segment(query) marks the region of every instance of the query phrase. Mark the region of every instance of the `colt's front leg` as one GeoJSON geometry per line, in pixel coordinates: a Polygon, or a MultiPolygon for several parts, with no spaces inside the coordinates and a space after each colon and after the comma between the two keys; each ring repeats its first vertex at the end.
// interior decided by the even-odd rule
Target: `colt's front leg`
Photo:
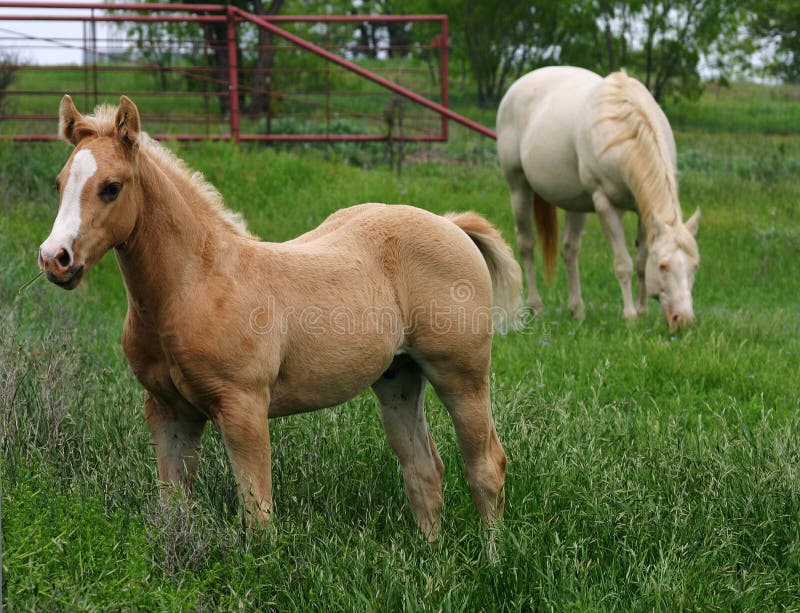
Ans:
{"type": "Polygon", "coordinates": [[[162,498],[168,498],[176,487],[186,493],[190,491],[192,483],[197,471],[202,435],[206,420],[205,416],[198,413],[191,407],[178,405],[169,406],[159,400],[149,392],[145,392],[145,415],[148,427],[155,445],[159,472],[159,477],[162,487],[162,498]]]}
{"type": "Polygon", "coordinates": [[[268,425],[268,413],[269,399],[268,395],[242,395],[229,399],[222,405],[214,419],[222,435],[237,483],[248,526],[265,525],[269,522],[272,505],[271,478],[271,450],[268,425]]]}

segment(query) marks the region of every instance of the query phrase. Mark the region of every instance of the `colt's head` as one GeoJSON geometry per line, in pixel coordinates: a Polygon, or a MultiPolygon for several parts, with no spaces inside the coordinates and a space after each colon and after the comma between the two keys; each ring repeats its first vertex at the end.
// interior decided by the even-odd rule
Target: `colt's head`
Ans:
{"type": "Polygon", "coordinates": [[[69,95],[65,95],[60,104],[59,137],[76,147],[56,179],[59,196],[59,209],[50,234],[39,248],[39,265],[50,281],[66,289],[74,289],[80,282],[83,276],[108,250],[126,241],[134,227],[137,209],[133,190],[140,134],[140,120],[137,108],[131,100],[122,95],[118,108],[103,106],[96,108],[94,115],[80,115],[69,95]]]}

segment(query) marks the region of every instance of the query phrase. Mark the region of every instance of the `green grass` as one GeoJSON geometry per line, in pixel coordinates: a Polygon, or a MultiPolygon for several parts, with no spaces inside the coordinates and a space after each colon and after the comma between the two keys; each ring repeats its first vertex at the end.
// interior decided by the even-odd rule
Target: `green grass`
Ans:
{"type": "Polygon", "coordinates": [[[665,110],[673,126],[677,126],[684,129],[697,129],[713,132],[742,132],[747,133],[796,134],[800,119],[800,88],[796,85],[771,86],[749,83],[737,83],[730,87],[709,85],[699,100],[685,101],[664,101],[665,110]]]}
{"type": "MultiPolygon", "coordinates": [[[[636,324],[625,325],[610,253],[595,218],[587,223],[581,266],[588,319],[579,325],[568,316],[563,266],[545,291],[546,317],[495,343],[492,384],[497,429],[508,454],[507,509],[495,560],[488,559],[448,417],[432,392],[427,399],[428,418],[446,466],[443,532],[439,543],[429,546],[416,530],[397,464],[382,432],[374,399],[367,393],[339,408],[275,421],[271,424],[276,521],[262,536],[245,532],[238,523],[233,480],[221,440],[212,428],[206,432],[199,482],[190,504],[162,507],[158,502],[155,458],[142,414],[142,392],[126,365],[119,341],[127,300],[113,256],[106,256],[70,294],[39,280],[18,296],[17,289],[36,273],[36,248],[49,232],[57,204],[51,183],[70,151],[63,143],[32,145],[0,143],[0,305],[0,416],[2,420],[3,604],[10,610],[229,609],[330,610],[637,610],[794,608],[800,597],[800,304],[798,297],[800,214],[797,205],[800,138],[694,130],[677,133],[684,213],[703,207],[699,241],[702,261],[694,294],[698,325],[682,336],[669,335],[658,307],[636,324]]],[[[477,209],[513,237],[508,196],[490,144],[456,130],[453,144],[418,148],[400,176],[385,168],[382,149],[297,146],[280,150],[207,144],[179,148],[179,154],[220,188],[231,208],[244,212],[252,230],[268,240],[285,240],[316,225],[339,207],[370,200],[413,203],[437,211],[477,209]]]]}

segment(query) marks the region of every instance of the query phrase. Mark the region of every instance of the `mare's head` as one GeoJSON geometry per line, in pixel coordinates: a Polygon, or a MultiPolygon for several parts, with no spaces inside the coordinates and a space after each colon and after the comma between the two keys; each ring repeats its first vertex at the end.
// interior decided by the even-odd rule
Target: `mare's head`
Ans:
{"type": "Polygon", "coordinates": [[[670,329],[678,330],[694,323],[692,292],[696,273],[699,263],[699,254],[695,237],[698,228],[700,213],[699,208],[684,225],[680,220],[676,226],[664,226],[662,222],[655,220],[661,226],[649,248],[645,274],[647,294],[658,299],[662,307],[670,329]]]}
{"type": "Polygon", "coordinates": [[[84,274],[110,249],[124,243],[133,231],[138,209],[138,204],[134,182],[140,131],[140,121],[138,111],[131,100],[123,95],[118,108],[98,107],[94,116],[83,116],[78,112],[69,96],[64,96],[60,105],[59,136],[76,147],[56,179],[59,196],[59,209],[49,237],[42,244],[39,251],[39,266],[50,281],[66,289],[74,289],[80,282],[84,274]]]}

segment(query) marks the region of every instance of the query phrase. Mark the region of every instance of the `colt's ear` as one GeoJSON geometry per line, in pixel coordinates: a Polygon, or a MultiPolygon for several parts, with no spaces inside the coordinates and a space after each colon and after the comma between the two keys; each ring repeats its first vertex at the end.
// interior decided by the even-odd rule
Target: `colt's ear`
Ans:
{"type": "Polygon", "coordinates": [[[76,146],[83,136],[76,132],[75,127],[76,123],[82,117],[80,113],[76,108],[70,96],[65,94],[60,102],[59,113],[59,123],[58,132],[59,138],[76,146]]]}
{"type": "Polygon", "coordinates": [[[696,235],[698,230],[701,214],[699,206],[692,216],[687,220],[686,225],[687,229],[694,235],[696,235]]]}
{"type": "Polygon", "coordinates": [[[140,117],[136,105],[127,97],[123,95],[120,99],[120,102],[115,119],[115,123],[118,139],[126,149],[133,150],[138,146],[138,142],[140,131],[140,117]]]}

